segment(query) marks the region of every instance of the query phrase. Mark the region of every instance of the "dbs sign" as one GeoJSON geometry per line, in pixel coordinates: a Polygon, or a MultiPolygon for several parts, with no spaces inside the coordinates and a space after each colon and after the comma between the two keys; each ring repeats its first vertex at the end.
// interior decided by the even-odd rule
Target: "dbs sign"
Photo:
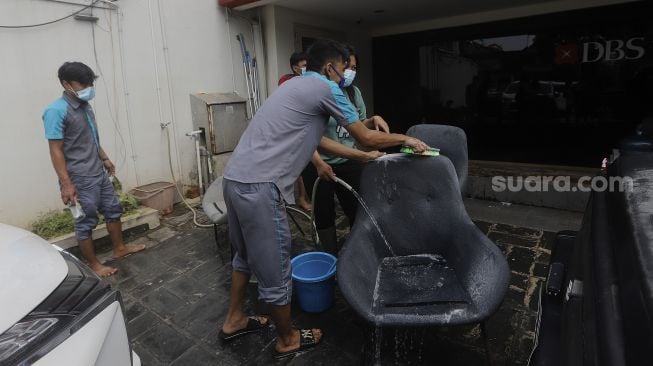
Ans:
{"type": "Polygon", "coordinates": [[[567,43],[558,45],[555,49],[554,62],[557,64],[566,64],[587,63],[603,61],[635,60],[643,57],[645,53],[644,41],[644,37],[634,37],[626,40],[617,39],[613,40],[584,42],[580,46],[575,43],[567,43]]]}

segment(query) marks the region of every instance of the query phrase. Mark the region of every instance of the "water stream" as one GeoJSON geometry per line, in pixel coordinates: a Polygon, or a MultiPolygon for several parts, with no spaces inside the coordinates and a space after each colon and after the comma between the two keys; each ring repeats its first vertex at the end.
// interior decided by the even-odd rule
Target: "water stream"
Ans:
{"type": "Polygon", "coordinates": [[[376,328],[375,326],[374,345],[374,365],[381,365],[381,357],[382,335],[382,328],[377,326],[376,328]]]}
{"type": "Polygon", "coordinates": [[[380,235],[386,246],[394,258],[396,255],[386,238],[371,211],[362,198],[356,191],[352,189],[351,192],[356,198],[359,202],[370,218],[373,224],[380,235]]]}

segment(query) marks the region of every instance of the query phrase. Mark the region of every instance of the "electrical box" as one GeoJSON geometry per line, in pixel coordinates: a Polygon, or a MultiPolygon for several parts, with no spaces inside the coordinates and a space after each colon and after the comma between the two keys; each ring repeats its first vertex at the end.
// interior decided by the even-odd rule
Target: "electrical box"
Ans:
{"type": "Polygon", "coordinates": [[[218,154],[233,151],[248,124],[246,112],[246,100],[235,93],[198,93],[196,94],[190,94],[190,99],[193,127],[204,131],[205,145],[211,154],[218,154]]]}

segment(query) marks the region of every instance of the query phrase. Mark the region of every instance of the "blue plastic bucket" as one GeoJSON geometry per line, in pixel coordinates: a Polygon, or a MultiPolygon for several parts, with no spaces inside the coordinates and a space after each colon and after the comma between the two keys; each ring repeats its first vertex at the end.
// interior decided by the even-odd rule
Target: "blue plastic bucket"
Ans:
{"type": "Polygon", "coordinates": [[[337,269],[333,265],[338,260],[333,255],[323,252],[309,252],[299,255],[291,260],[292,270],[292,276],[294,284],[296,297],[302,310],[314,313],[325,311],[333,305],[335,280],[334,275],[337,269]]]}

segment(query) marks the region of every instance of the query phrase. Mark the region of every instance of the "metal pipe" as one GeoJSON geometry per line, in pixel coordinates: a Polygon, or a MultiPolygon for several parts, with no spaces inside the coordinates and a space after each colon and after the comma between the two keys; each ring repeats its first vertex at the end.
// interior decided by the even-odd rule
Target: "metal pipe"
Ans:
{"type": "Polygon", "coordinates": [[[211,183],[214,179],[213,175],[212,162],[212,156],[210,152],[209,151],[205,149],[205,150],[207,154],[207,163],[208,173],[207,182],[210,186],[211,183]]]}
{"type": "Polygon", "coordinates": [[[253,83],[254,85],[254,95],[256,102],[256,108],[257,112],[260,107],[259,84],[258,73],[256,63],[256,58],[253,58],[252,63],[251,69],[252,77],[254,81],[253,83]]]}
{"type": "Polygon", "coordinates": [[[200,135],[204,132],[201,130],[195,130],[197,131],[192,131],[186,134],[188,136],[194,139],[195,141],[196,154],[198,174],[198,184],[200,196],[203,196],[203,181],[201,164],[200,149],[200,135]]]}
{"type": "Polygon", "coordinates": [[[122,9],[116,5],[118,18],[117,20],[118,26],[118,42],[120,54],[120,67],[124,93],[125,110],[126,120],[130,138],[131,157],[136,181],[139,186],[141,183],[138,172],[139,170],[137,164],[137,157],[134,140],[134,132],[132,124],[132,117],[131,113],[128,82],[125,73],[125,68],[124,45],[123,34],[124,32],[122,24],[123,17],[124,17],[122,9]]]}
{"type": "Polygon", "coordinates": [[[157,7],[158,9],[159,21],[162,43],[164,58],[164,63],[166,76],[170,115],[170,120],[172,125],[173,139],[177,166],[180,177],[184,176],[181,162],[179,145],[178,144],[176,124],[176,114],[173,85],[173,82],[170,71],[170,61],[166,29],[164,19],[162,8],[164,3],[160,1],[157,7]]]}
{"type": "Polygon", "coordinates": [[[203,188],[203,181],[201,164],[199,144],[199,138],[195,138],[196,153],[198,169],[198,182],[199,186],[200,196],[203,196],[204,191],[203,188]]]}
{"type": "Polygon", "coordinates": [[[154,29],[154,22],[152,12],[152,7],[151,0],[148,0],[148,7],[150,27],[150,33],[152,41],[152,46],[155,82],[157,101],[159,120],[161,124],[164,121],[163,114],[161,95],[161,89],[159,77],[159,70],[157,54],[156,43],[156,39],[154,29]]]}
{"type": "Polygon", "coordinates": [[[244,72],[246,85],[248,100],[248,107],[250,114],[250,119],[253,118],[254,112],[253,114],[253,109],[250,92],[250,88],[249,84],[247,68],[246,61],[244,60],[243,64],[244,68],[244,72]]]}

